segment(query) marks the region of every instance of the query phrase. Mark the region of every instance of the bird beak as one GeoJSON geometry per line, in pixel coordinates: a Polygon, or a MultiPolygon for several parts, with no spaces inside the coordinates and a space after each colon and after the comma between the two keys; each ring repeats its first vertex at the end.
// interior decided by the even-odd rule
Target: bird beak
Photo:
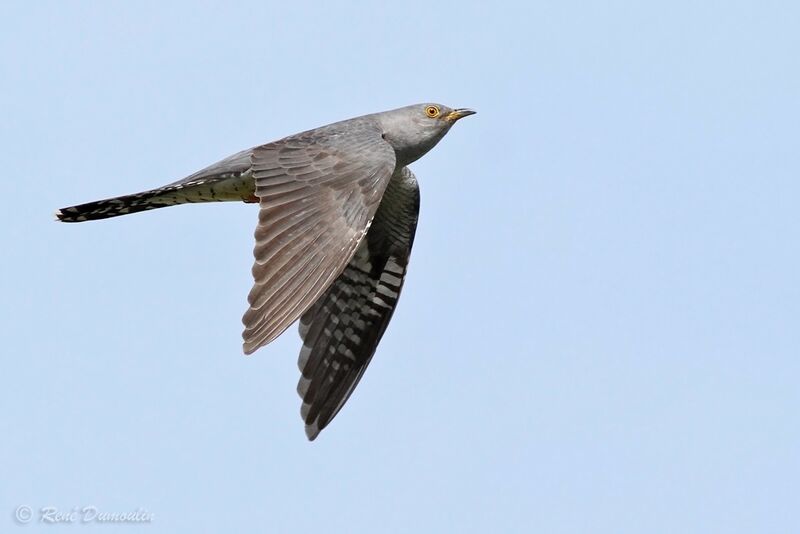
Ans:
{"type": "Polygon", "coordinates": [[[452,111],[445,116],[445,120],[450,122],[454,122],[464,117],[475,114],[476,111],[466,108],[460,108],[452,111]]]}

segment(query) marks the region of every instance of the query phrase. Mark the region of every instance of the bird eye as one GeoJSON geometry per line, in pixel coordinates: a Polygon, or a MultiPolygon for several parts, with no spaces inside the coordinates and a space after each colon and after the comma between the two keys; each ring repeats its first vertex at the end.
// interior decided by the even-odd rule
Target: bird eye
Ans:
{"type": "Polygon", "coordinates": [[[426,115],[431,118],[435,118],[439,116],[440,115],[440,111],[438,107],[436,106],[430,105],[432,106],[427,106],[425,110],[426,115]]]}

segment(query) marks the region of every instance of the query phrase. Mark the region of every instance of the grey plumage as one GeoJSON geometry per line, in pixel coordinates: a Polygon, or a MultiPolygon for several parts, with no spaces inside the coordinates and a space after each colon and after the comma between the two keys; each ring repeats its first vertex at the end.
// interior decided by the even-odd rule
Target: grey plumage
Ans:
{"type": "Polygon", "coordinates": [[[173,183],[154,189],[138,193],[96,201],[56,210],[56,219],[62,222],[79,222],[109,218],[164,207],[186,203],[226,201],[258,202],[252,178],[249,171],[252,150],[245,150],[222,160],[173,183]]]}
{"type": "Polygon", "coordinates": [[[184,179],[154,190],[64,208],[55,213],[59,221],[72,222],[99,219],[184,203],[218,201],[259,202],[260,210],[255,235],[254,285],[248,297],[250,307],[244,315],[243,349],[247,355],[272,341],[299,318],[303,346],[298,363],[302,374],[298,387],[307,435],[312,441],[340,410],[357,384],[372,357],[394,311],[402,287],[417,223],[419,196],[417,181],[407,166],[433,148],[457,120],[475,112],[464,109],[455,110],[434,104],[422,104],[334,123],[235,154],[184,179]]]}
{"type": "Polygon", "coordinates": [[[312,307],[301,316],[299,329],[303,344],[298,363],[302,374],[297,391],[303,400],[301,413],[306,424],[306,434],[312,441],[339,411],[357,384],[372,357],[393,313],[402,287],[417,224],[419,205],[419,189],[413,173],[406,166],[394,174],[385,191],[369,231],[358,247],[355,254],[344,270],[312,307]]]}

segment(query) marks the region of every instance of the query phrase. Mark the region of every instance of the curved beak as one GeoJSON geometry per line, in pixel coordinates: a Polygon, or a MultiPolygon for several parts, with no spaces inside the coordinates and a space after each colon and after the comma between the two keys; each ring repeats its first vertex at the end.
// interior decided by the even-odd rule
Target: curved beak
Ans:
{"type": "Polygon", "coordinates": [[[477,112],[468,108],[459,108],[452,111],[445,116],[446,121],[454,122],[464,117],[475,114],[477,112]]]}

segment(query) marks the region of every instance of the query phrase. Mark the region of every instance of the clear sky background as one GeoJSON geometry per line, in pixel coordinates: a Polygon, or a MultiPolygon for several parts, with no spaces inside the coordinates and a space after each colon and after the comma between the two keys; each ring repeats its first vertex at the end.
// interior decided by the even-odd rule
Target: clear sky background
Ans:
{"type": "Polygon", "coordinates": [[[151,524],[72,527],[125,532],[287,532],[800,533],[800,224],[799,220],[800,8],[796,2],[423,2],[306,4],[301,2],[15,2],[0,5],[0,165],[3,178],[0,430],[0,532],[55,532],[59,527],[38,523],[38,509],[51,505],[65,512],[85,506],[118,513],[142,509],[154,515],[151,524]],[[314,444],[305,441],[296,391],[299,342],[295,327],[250,358],[240,352],[241,319],[250,285],[255,206],[235,203],[185,206],[92,223],[65,226],[51,219],[56,208],[169,183],[238,150],[329,122],[428,100],[479,111],[458,124],[432,152],[412,166],[422,185],[422,211],[410,269],[400,306],[371,365],[348,405],[314,444]],[[18,526],[13,515],[20,504],[33,508],[33,522],[18,526]]]}

